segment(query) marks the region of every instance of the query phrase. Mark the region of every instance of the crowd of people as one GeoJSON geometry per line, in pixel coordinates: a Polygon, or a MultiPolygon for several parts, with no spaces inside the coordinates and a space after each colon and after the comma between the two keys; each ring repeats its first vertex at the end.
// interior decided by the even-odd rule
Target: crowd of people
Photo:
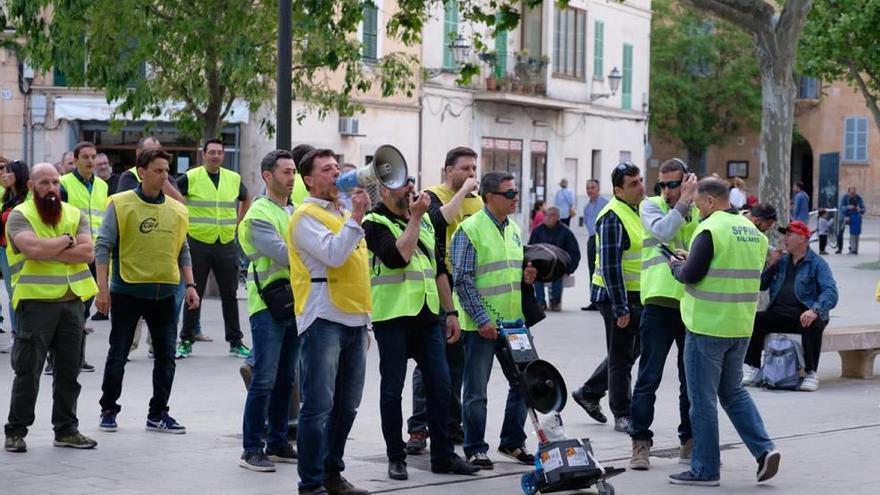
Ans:
{"type": "MultiPolygon", "coordinates": [[[[211,272],[218,282],[228,354],[246,360],[241,369],[248,388],[243,410],[241,467],[256,471],[274,471],[277,463],[297,463],[300,494],[367,494],[343,477],[345,447],[362,398],[371,331],[379,353],[381,427],[388,459],[387,476],[395,481],[408,479],[406,456],[425,453],[430,439],[430,467],[434,473],[468,475],[494,468],[486,438],[488,383],[500,349],[499,322],[524,319],[524,301],[532,292],[543,309],[561,310],[562,280],[550,282],[549,303],[536,269],[524,257],[523,234],[514,218],[520,195],[514,175],[490,171],[477,179],[477,153],[466,147],[451,148],[445,157],[443,182],[418,192],[413,177],[397,190],[380,185],[373,197],[361,187],[344,194],[336,185],[341,170],[334,151],[304,145],[268,153],[259,164],[264,193],[253,198],[238,174],[223,167],[223,142],[208,139],[203,147],[204,162],[174,180],[169,170],[172,156],[149,135],[139,142],[135,166],[114,177],[94,143],[82,142],[59,165],[6,162],[1,263],[14,333],[10,359],[15,372],[4,446],[8,452],[26,452],[44,362],[52,355],[54,379],[52,420],[56,446],[87,449],[98,444],[78,431],[78,375],[84,368],[85,324],[93,307],[110,320],[109,348],[103,371],[99,431],[112,432],[125,425],[120,399],[126,362],[145,325],[153,364],[153,391],[147,407],[146,431],[181,435],[187,428],[169,414],[177,360],[193,355],[196,343],[212,340],[201,328],[199,308],[211,272]],[[247,302],[252,348],[245,346],[237,301],[239,248],[248,260],[247,302]],[[410,357],[418,364],[412,377],[414,407],[403,437],[402,395],[410,357]],[[292,419],[296,420],[295,446],[289,440],[292,419]],[[454,445],[462,443],[464,458],[456,455],[454,445]]],[[[590,305],[580,309],[598,311],[603,320],[608,354],[572,397],[595,421],[608,422],[599,401],[607,394],[615,430],[631,435],[631,470],[649,470],[656,396],[670,349],[677,347],[680,460],[691,469],[669,477],[672,483],[715,486],[721,479],[716,401],[721,404],[757,462],[757,482],[771,479],[781,460],[744,385],[754,385],[765,337],[771,331],[801,335],[805,362],[801,391],[818,390],[817,368],[823,332],[838,296],[828,263],[809,248],[810,228],[796,220],[783,227],[784,249],[771,247],[765,235],[777,223],[776,209],[767,204],[748,205],[720,178],[697,178],[680,159],[661,164],[654,195],[647,198],[640,168],[626,161],[613,168],[611,200],[600,197],[600,179],[587,180],[583,221],[588,233],[590,305]],[[758,294],[768,288],[770,302],[758,312],[758,294]]],[[[574,196],[564,179],[552,207],[533,210],[529,243],[554,244],[568,254],[572,274],[582,256],[569,224],[576,216],[574,196]]],[[[497,453],[527,466],[535,463],[524,429],[528,408],[520,386],[510,382],[497,453]]],[[[853,189],[846,200],[852,212],[865,210],[853,189]]]]}

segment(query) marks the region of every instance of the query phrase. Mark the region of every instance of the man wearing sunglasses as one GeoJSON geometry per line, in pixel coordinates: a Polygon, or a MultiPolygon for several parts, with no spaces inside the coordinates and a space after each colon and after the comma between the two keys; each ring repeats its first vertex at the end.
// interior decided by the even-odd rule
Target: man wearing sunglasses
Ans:
{"type": "MultiPolygon", "coordinates": [[[[507,218],[517,209],[519,193],[513,176],[503,172],[489,172],[482,177],[481,194],[486,207],[460,224],[452,239],[452,258],[454,289],[458,297],[455,303],[460,316],[465,355],[463,400],[464,452],[471,464],[485,470],[494,469],[494,464],[487,454],[489,447],[484,438],[487,415],[487,386],[493,366],[493,359],[500,351],[496,321],[523,319],[521,283],[533,284],[537,272],[530,264],[523,270],[523,249],[519,226],[507,218]]],[[[525,400],[518,386],[510,385],[508,393],[498,453],[526,465],[534,464],[534,456],[528,453],[525,446],[527,437],[523,428],[527,413],[525,400]]]]}
{"type": "Polygon", "coordinates": [[[641,344],[638,377],[633,390],[631,415],[633,451],[629,467],[635,470],[646,470],[650,468],[649,458],[653,434],[650,428],[654,417],[654,404],[668,354],[673,344],[677,347],[677,364],[679,380],[679,403],[680,423],[678,429],[680,443],[679,462],[689,462],[693,444],[689,414],[690,403],[688,399],[683,359],[685,328],[681,318],[679,302],[684,293],[684,285],[673,278],[667,264],[667,259],[659,247],[664,244],[675,250],[688,250],[690,239],[698,224],[698,212],[693,204],[697,183],[696,175],[690,173],[682,160],[674,158],[661,163],[657,185],[658,195],[647,198],[640,203],[639,214],[644,230],[640,281],[641,287],[640,296],[643,309],[639,330],[641,344]]]}
{"type": "Polygon", "coordinates": [[[638,207],[644,197],[644,187],[639,167],[624,161],[612,171],[613,198],[599,214],[597,222],[597,251],[596,270],[592,282],[591,299],[599,309],[605,325],[608,356],[596,369],[584,385],[572,393],[573,399],[594,419],[602,423],[608,422],[598,402],[609,391],[609,406],[615,418],[615,431],[630,432],[631,369],[639,353],[639,327],[641,310],[640,293],[641,252],[644,229],[639,219],[638,207]]]}

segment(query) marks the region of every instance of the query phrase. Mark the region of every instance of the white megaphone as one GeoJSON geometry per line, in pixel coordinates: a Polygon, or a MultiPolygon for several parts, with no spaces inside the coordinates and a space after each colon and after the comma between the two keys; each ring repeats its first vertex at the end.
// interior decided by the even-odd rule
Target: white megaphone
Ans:
{"type": "Polygon", "coordinates": [[[376,150],[371,163],[339,176],[336,181],[336,186],[340,191],[349,192],[358,187],[362,187],[372,184],[379,184],[389,189],[397,189],[407,184],[408,178],[408,171],[406,162],[401,152],[391,145],[382,145],[376,150]]]}

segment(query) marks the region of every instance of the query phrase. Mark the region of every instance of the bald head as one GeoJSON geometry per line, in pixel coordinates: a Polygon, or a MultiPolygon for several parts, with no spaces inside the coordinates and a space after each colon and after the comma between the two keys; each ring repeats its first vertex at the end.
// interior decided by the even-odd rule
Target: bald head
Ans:
{"type": "Polygon", "coordinates": [[[50,177],[54,176],[58,177],[58,172],[55,168],[53,164],[44,162],[34,165],[31,171],[31,177],[36,180],[38,177],[42,177],[45,174],[50,174],[50,177]]]}

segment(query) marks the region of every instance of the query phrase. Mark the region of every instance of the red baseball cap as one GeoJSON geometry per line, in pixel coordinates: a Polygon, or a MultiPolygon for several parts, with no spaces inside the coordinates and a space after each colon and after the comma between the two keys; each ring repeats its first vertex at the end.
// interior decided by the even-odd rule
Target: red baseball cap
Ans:
{"type": "Polygon", "coordinates": [[[809,238],[811,234],[808,226],[804,223],[800,221],[793,221],[786,227],[779,227],[778,230],[780,233],[785,234],[789,232],[793,232],[806,238],[809,238]]]}

